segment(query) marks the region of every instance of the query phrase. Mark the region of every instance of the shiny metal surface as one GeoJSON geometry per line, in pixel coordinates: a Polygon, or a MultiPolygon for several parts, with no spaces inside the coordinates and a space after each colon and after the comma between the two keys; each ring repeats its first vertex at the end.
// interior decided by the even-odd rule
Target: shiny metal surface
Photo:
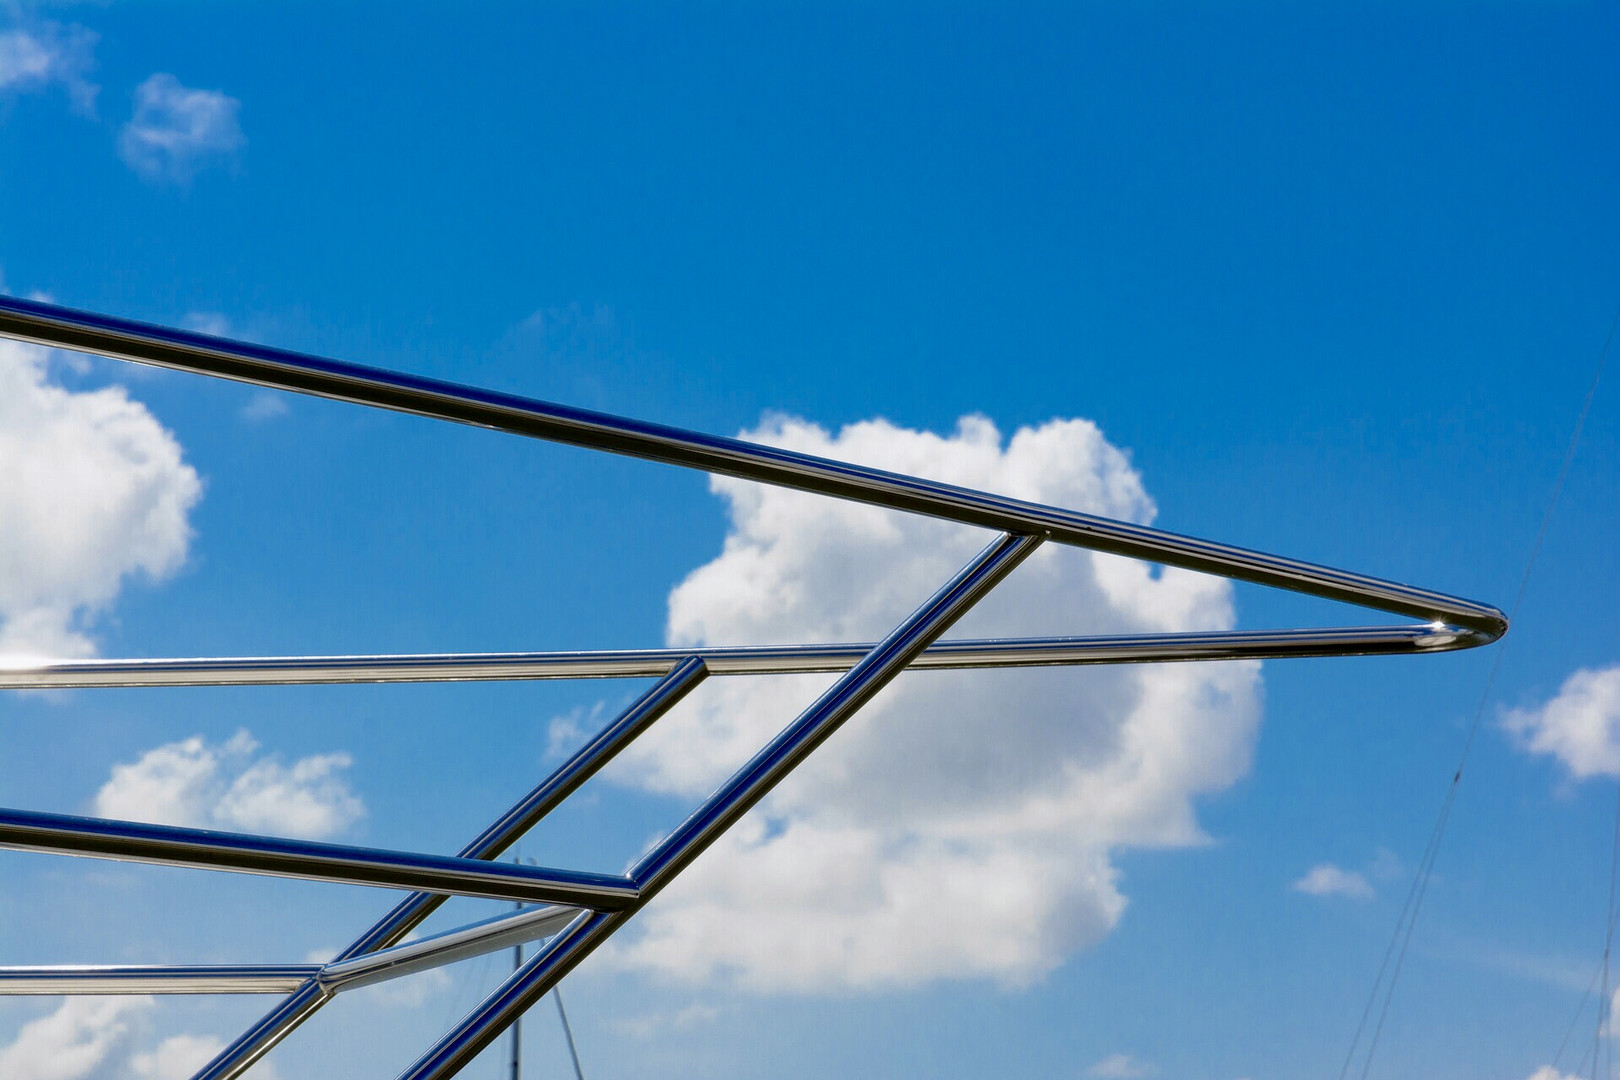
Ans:
{"type": "Polygon", "coordinates": [[[183,867],[222,870],[308,880],[414,890],[444,894],[616,910],[632,904],[639,892],[628,878],[494,863],[475,859],[429,855],[121,821],[0,809],[0,847],[183,867]]]}
{"type": "Polygon", "coordinates": [[[597,946],[603,942],[629,917],[625,913],[583,912],[578,919],[539,950],[400,1076],[400,1080],[439,1080],[456,1075],[530,1007],[536,1003],[597,946]]]}
{"type": "Polygon", "coordinates": [[[476,426],[801,490],[995,530],[1003,534],[882,642],[592,652],[28,661],[0,665],[0,689],[373,683],[657,676],[660,682],[454,857],[427,855],[0,809],[0,847],[415,890],[327,965],[0,968],[0,993],[291,993],[197,1074],[196,1080],[234,1080],[338,992],[551,934],[550,941],[403,1075],[414,1080],[452,1076],[655,895],[896,675],[905,670],[1433,653],[1489,644],[1506,631],[1506,619],[1492,606],[1419,588],[1117,521],[731,439],[14,298],[0,297],[0,336],[476,426]],[[494,859],[709,675],[754,675],[842,671],[834,685],[622,877],[494,864],[494,859]],[[939,642],[939,636],[1044,540],[1220,575],[1416,618],[1418,625],[939,642]],[[405,936],[453,893],[544,905],[404,944],[405,936]]]}
{"type": "Polygon", "coordinates": [[[1506,630],[1506,617],[1495,607],[1376,578],[1089,515],[751,443],[431,379],[11,297],[0,297],[0,336],[440,419],[772,484],[1013,533],[1035,533],[1059,543],[1138,558],[1473,629],[1496,639],[1506,630]]]}
{"type": "MultiPolygon", "coordinates": [[[[662,680],[643,694],[602,731],[459,851],[461,858],[488,860],[498,858],[524,833],[560,803],[651,724],[664,715],[708,676],[704,662],[690,657],[676,664],[662,680]]],[[[330,1000],[331,990],[313,979],[218,1054],[193,1080],[234,1080],[330,1000]]],[[[446,900],[445,896],[419,891],[405,898],[333,960],[334,965],[397,944],[446,900]]]]}
{"type": "MultiPolygon", "coordinates": [[[[101,687],[286,685],[661,677],[687,656],[697,657],[714,676],[846,671],[873,647],[873,643],[849,644],[757,646],[535,653],[79,660],[0,664],[0,689],[52,689],[101,687]]],[[[1441,624],[1382,627],[944,641],[931,646],[911,664],[915,670],[970,669],[1184,661],[1404,654],[1474,647],[1493,640],[1481,631],[1441,624]]]]}
{"type": "Polygon", "coordinates": [[[641,892],[636,904],[622,911],[585,913],[527,962],[404,1073],[399,1080],[441,1080],[458,1072],[564,976],[764,796],[821,743],[1040,545],[1040,537],[1005,535],[987,546],[958,574],[877,645],[636,865],[632,875],[641,892]]]}
{"type": "Polygon", "coordinates": [[[0,995],[250,994],[293,993],[313,979],[331,994],[390,980],[549,936],[564,928],[581,909],[547,906],[505,914],[419,940],[329,964],[253,965],[80,965],[0,967],[0,995]]]}
{"type": "Polygon", "coordinates": [[[653,896],[738,819],[943,632],[1040,545],[1041,537],[1009,534],[998,539],[843,676],[635,866],[630,875],[639,887],[638,906],[653,896]]]}
{"type": "Polygon", "coordinates": [[[324,984],[339,992],[404,976],[553,935],[569,924],[581,912],[579,908],[545,906],[501,915],[436,935],[328,964],[320,968],[316,977],[324,984]]]}
{"type": "Polygon", "coordinates": [[[241,994],[290,993],[320,973],[320,965],[192,965],[188,966],[90,965],[0,968],[0,995],[241,994]]]}

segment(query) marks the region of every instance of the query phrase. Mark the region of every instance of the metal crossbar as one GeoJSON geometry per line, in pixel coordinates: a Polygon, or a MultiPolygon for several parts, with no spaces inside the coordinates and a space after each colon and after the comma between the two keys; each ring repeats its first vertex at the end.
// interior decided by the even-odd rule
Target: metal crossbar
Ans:
{"type": "Polygon", "coordinates": [[[1492,606],[1387,581],[1112,520],[775,448],[260,346],[11,298],[0,298],[0,336],[467,424],[717,473],[997,530],[1001,534],[881,642],[873,643],[597,652],[162,659],[25,662],[0,668],[0,688],[325,684],[657,676],[660,681],[458,854],[442,856],[0,809],[0,847],[415,890],[326,965],[0,967],[0,994],[281,993],[290,995],[200,1071],[194,1080],[229,1080],[240,1076],[338,992],[545,937],[536,953],[403,1073],[400,1080],[437,1080],[454,1075],[638,911],[898,674],[910,668],[925,670],[1442,652],[1488,644],[1506,632],[1507,619],[1492,606]],[[708,676],[789,673],[842,672],[832,686],[622,877],[494,863],[504,851],[708,676]],[[939,641],[940,636],[1044,541],[1138,558],[1422,619],[1418,625],[1090,637],[939,641]],[[544,904],[405,944],[404,938],[452,894],[544,904]]]}

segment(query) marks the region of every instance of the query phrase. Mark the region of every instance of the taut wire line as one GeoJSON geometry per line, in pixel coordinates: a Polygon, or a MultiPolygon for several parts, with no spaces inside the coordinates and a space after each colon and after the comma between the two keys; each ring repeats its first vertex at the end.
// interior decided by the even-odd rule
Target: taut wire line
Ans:
{"type": "MultiPolygon", "coordinates": [[[[1501,665],[1504,647],[1498,642],[1483,689],[1469,725],[1459,758],[1393,933],[1338,1077],[1345,1080],[1355,1057],[1368,1020],[1382,991],[1382,1001],[1359,1076],[1363,1080],[1368,1076],[1429,882],[1463,774],[1501,665]]],[[[1568,476],[1620,323],[1620,307],[1615,309],[1594,374],[1588,387],[1509,613],[1510,624],[1517,617],[1568,476]]],[[[1605,1009],[1600,1001],[1600,1017],[1605,1009]]]]}

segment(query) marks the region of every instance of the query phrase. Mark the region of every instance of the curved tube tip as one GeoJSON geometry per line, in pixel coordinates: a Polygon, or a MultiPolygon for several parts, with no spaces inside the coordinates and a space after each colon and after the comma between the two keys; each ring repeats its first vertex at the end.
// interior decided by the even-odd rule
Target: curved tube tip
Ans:
{"type": "Polygon", "coordinates": [[[1439,620],[1431,624],[1431,632],[1415,640],[1414,644],[1418,649],[1452,651],[1476,648],[1494,643],[1502,637],[1507,628],[1507,620],[1503,616],[1490,630],[1452,624],[1439,620]]]}
{"type": "Polygon", "coordinates": [[[1470,621],[1459,629],[1466,631],[1471,639],[1467,644],[1459,644],[1459,648],[1475,647],[1493,643],[1505,635],[1510,625],[1507,616],[1500,609],[1487,605],[1479,605],[1485,610],[1482,618],[1470,621]]]}

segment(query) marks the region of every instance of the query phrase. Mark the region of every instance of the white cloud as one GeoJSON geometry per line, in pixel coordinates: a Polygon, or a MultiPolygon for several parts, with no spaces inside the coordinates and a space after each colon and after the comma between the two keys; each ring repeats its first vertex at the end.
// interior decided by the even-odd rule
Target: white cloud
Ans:
{"type": "Polygon", "coordinates": [[[364,802],[351,792],[343,772],[352,763],[349,755],[340,753],[308,756],[286,767],[273,757],[252,758],[259,745],[244,730],[222,745],[211,745],[198,736],[147,751],[135,762],[113,766],[110,778],[95,796],[94,811],[99,816],[156,823],[319,838],[338,834],[365,815],[364,802]]]}
{"type": "MultiPolygon", "coordinates": [[[[130,1060],[131,1073],[142,1080],[187,1080],[217,1055],[226,1045],[225,1041],[215,1036],[181,1034],[164,1039],[154,1050],[133,1055],[130,1060]]],[[[256,1080],[262,1075],[262,1070],[256,1067],[253,1074],[256,1080]]]]}
{"type": "Polygon", "coordinates": [[[1407,874],[1407,868],[1399,856],[1387,848],[1379,847],[1376,851],[1373,859],[1368,868],[1368,876],[1372,879],[1387,882],[1399,880],[1407,874]]]}
{"type": "Polygon", "coordinates": [[[257,391],[239,411],[242,418],[253,423],[261,423],[286,415],[289,410],[285,395],[270,391],[257,391]]]}
{"type": "Polygon", "coordinates": [[[153,1004],[147,997],[79,997],[68,999],[54,1012],[26,1023],[12,1043],[0,1048],[0,1076],[10,1080],[80,1080],[92,1076],[106,1063],[122,1055],[131,1037],[131,1018],[153,1004]]]}
{"type": "Polygon", "coordinates": [[[181,321],[185,329],[212,336],[225,337],[230,335],[232,325],[228,317],[218,312],[194,311],[186,314],[181,321]]]}
{"type": "Polygon", "coordinates": [[[1366,901],[1374,897],[1375,891],[1366,878],[1360,873],[1343,869],[1331,863],[1323,863],[1314,867],[1302,877],[1292,883],[1291,888],[1304,894],[1321,897],[1342,897],[1366,901]]]}
{"type": "MultiPolygon", "coordinates": [[[[666,892],[639,920],[640,934],[613,946],[616,962],[681,980],[723,979],[751,988],[806,991],[909,985],[942,978],[988,978],[1014,985],[1036,979],[1113,928],[1126,904],[1110,854],[1119,849],[1202,843],[1193,798],[1226,788],[1246,772],[1260,714],[1258,664],[1221,664],[909,674],[892,685],[666,892]]],[[[881,636],[966,562],[989,538],[982,531],[718,477],[711,487],[730,503],[732,526],[718,558],[690,574],[670,595],[667,637],[673,645],[868,640],[881,636]]],[[[1020,430],[1006,444],[988,419],[965,417],[950,437],[902,429],[880,420],[851,425],[835,437],[814,425],[778,416],[744,437],[1143,523],[1156,511],[1129,462],[1089,421],[1068,420],[1020,430]]],[[[1052,546],[1038,552],[953,632],[957,636],[1213,630],[1233,625],[1230,584],[1218,579],[1052,546]]],[[[610,775],[649,790],[700,798],[786,724],[829,681],[824,677],[712,679],[672,717],[635,742],[610,775]]]]}
{"type": "Polygon", "coordinates": [[[1529,1076],[1527,1080],[1583,1080],[1575,1074],[1567,1074],[1560,1072],[1553,1066],[1547,1065],[1539,1068],[1529,1076]]]}
{"type": "MultiPolygon", "coordinates": [[[[149,1023],[153,1000],[149,997],[70,997],[53,1012],[26,1023],[12,1042],[0,1048],[0,1078],[15,1080],[186,1080],[224,1048],[225,1041],[215,1036],[183,1033],[165,1038],[150,1050],[139,1050],[136,1045],[149,1023]]],[[[278,1080],[274,1068],[262,1063],[253,1070],[254,1080],[278,1080]]]]}
{"type": "Polygon", "coordinates": [[[1097,1062],[1087,1070],[1087,1075],[1115,1080],[1133,1080],[1154,1075],[1156,1069],[1151,1063],[1145,1062],[1123,1053],[1114,1053],[1097,1062]]]}
{"type": "Polygon", "coordinates": [[[0,92],[36,92],[57,84],[64,88],[75,111],[88,116],[93,114],[98,87],[85,78],[95,67],[94,50],[98,35],[79,25],[66,26],[47,21],[30,28],[19,27],[0,33],[0,92]]]}
{"type": "Polygon", "coordinates": [[[124,126],[119,145],[120,155],[135,171],[149,180],[186,184],[205,165],[230,159],[245,143],[238,119],[240,102],[222,92],[187,88],[172,75],[158,72],[137,87],[135,113],[124,126]]]}
{"type": "Polygon", "coordinates": [[[449,973],[443,968],[431,968],[414,974],[377,983],[359,990],[388,1008],[417,1009],[424,1005],[429,999],[450,989],[454,983],[449,973]]]}
{"type": "Polygon", "coordinates": [[[0,655],[79,656],[95,651],[86,631],[89,621],[115,599],[125,578],[137,573],[159,580],[184,562],[191,534],[187,516],[202,491],[196,471],[182,461],[181,446],[140,403],[131,400],[121,386],[76,393],[52,382],[47,350],[0,340],[0,460],[6,463],[0,474],[0,655]]]}
{"type": "Polygon", "coordinates": [[[1597,775],[1620,776],[1620,664],[1598,670],[1578,669],[1566,679],[1555,698],[1538,707],[1509,710],[1502,724],[1531,753],[1555,756],[1577,780],[1597,775]]]}
{"type": "Polygon", "coordinates": [[[720,1009],[701,1003],[692,1003],[672,1012],[655,1012],[636,1016],[619,1018],[610,1022],[610,1027],[616,1032],[638,1040],[646,1040],[672,1032],[684,1032],[711,1023],[720,1016],[720,1009]]]}

